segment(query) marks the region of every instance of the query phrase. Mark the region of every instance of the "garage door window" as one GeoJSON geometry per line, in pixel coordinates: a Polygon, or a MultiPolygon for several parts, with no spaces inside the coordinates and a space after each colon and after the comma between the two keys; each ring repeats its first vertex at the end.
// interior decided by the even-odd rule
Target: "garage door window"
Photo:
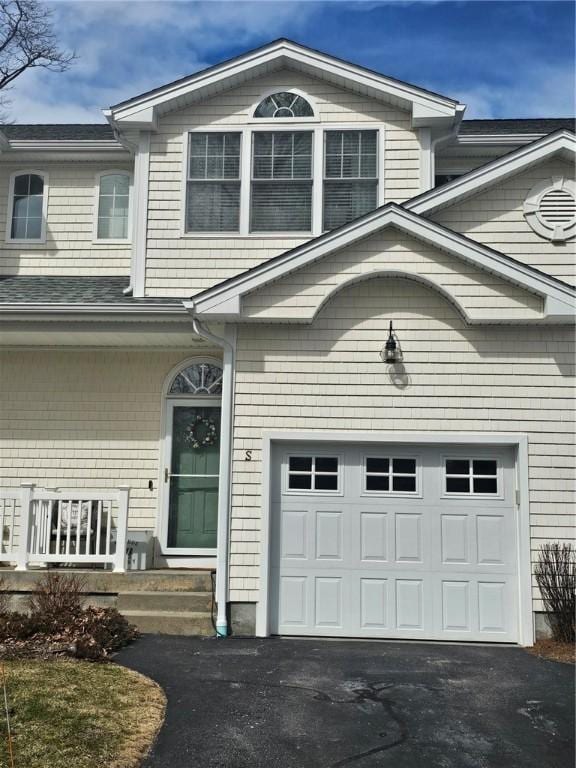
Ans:
{"type": "Polygon", "coordinates": [[[447,494],[470,495],[498,495],[498,462],[494,459],[476,459],[446,458],[445,463],[445,490],[447,494]]]}
{"type": "Polygon", "coordinates": [[[415,458],[393,457],[367,457],[365,464],[365,491],[371,493],[417,493],[417,463],[415,458]]]}
{"type": "Polygon", "coordinates": [[[323,456],[288,456],[288,491],[306,491],[339,492],[339,462],[337,457],[323,456]]]}

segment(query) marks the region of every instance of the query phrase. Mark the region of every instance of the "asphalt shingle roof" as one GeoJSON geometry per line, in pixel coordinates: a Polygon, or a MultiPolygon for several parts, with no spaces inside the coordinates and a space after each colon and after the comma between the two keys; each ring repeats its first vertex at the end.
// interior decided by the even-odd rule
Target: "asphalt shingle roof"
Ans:
{"type": "Polygon", "coordinates": [[[178,298],[135,298],[124,295],[123,291],[129,284],[129,277],[93,277],[27,276],[0,276],[0,304],[25,303],[63,303],[88,305],[93,304],[143,305],[158,304],[179,304],[178,298]]]}
{"type": "Polygon", "coordinates": [[[7,124],[0,127],[0,129],[8,139],[25,140],[84,140],[88,141],[101,140],[115,140],[112,128],[107,124],[7,124]]]}
{"type": "Polygon", "coordinates": [[[544,118],[542,119],[474,119],[461,121],[460,135],[483,134],[518,134],[525,133],[529,134],[536,133],[547,134],[564,129],[575,131],[576,118],[544,118]]]}

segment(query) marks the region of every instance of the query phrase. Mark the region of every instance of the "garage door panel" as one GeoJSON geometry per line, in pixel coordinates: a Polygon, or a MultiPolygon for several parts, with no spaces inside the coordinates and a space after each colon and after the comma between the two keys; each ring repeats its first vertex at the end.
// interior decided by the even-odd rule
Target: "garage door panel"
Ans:
{"type": "Polygon", "coordinates": [[[389,531],[390,521],[390,517],[386,512],[378,511],[366,511],[360,513],[360,559],[361,563],[386,562],[390,561],[390,536],[389,531]]]}
{"type": "Polygon", "coordinates": [[[469,529],[470,525],[470,515],[459,513],[441,514],[441,524],[440,528],[441,538],[440,550],[442,555],[442,565],[458,565],[469,564],[471,560],[470,533],[469,529]]]}
{"type": "Polygon", "coordinates": [[[314,580],[314,591],[315,595],[314,608],[314,625],[318,628],[326,628],[343,629],[343,594],[345,590],[343,577],[325,576],[316,576],[314,580]]]}
{"type": "Polygon", "coordinates": [[[360,579],[360,625],[363,630],[377,630],[380,632],[390,627],[390,620],[389,615],[390,611],[389,598],[389,579],[379,577],[377,578],[363,578],[360,579]]]}
{"type": "Polygon", "coordinates": [[[450,632],[468,632],[471,630],[470,597],[470,583],[467,581],[452,581],[442,581],[442,630],[450,632]]]}
{"type": "Polygon", "coordinates": [[[282,523],[280,541],[280,555],[283,560],[304,560],[308,558],[308,512],[304,508],[303,510],[282,510],[282,523]]]}
{"type": "Polygon", "coordinates": [[[507,584],[503,581],[480,581],[477,586],[478,588],[478,603],[479,631],[491,633],[498,632],[504,633],[507,631],[506,608],[507,600],[506,602],[507,584]]]}
{"type": "Polygon", "coordinates": [[[424,630],[423,603],[423,596],[424,588],[422,579],[397,579],[395,583],[396,626],[397,629],[418,630],[424,630]]]}
{"type": "Polygon", "coordinates": [[[411,563],[415,564],[423,562],[423,553],[422,532],[423,522],[421,513],[396,513],[394,517],[395,535],[395,559],[397,563],[411,563]]]}
{"type": "MultiPolygon", "coordinates": [[[[419,455],[418,498],[393,494],[365,495],[364,473],[366,452],[359,446],[340,446],[333,453],[339,457],[341,495],[312,492],[283,493],[279,460],[276,465],[271,552],[272,585],[276,595],[271,616],[272,630],[281,634],[467,640],[513,642],[518,638],[516,516],[513,504],[513,460],[499,449],[499,497],[445,498],[444,451],[436,446],[427,446],[415,451],[407,448],[403,455],[419,455]]],[[[330,449],[296,446],[299,455],[329,455],[330,449]]],[[[482,452],[462,449],[461,455],[492,456],[489,446],[482,452]]],[[[401,449],[383,449],[372,454],[401,455],[401,449]]],[[[490,468],[491,464],[473,464],[469,467],[490,468]]],[[[315,461],[311,464],[320,472],[323,463],[315,461]]]]}
{"type": "Polygon", "coordinates": [[[343,528],[343,513],[341,510],[337,511],[330,511],[316,510],[315,515],[315,555],[317,560],[337,560],[342,561],[343,557],[342,545],[343,537],[342,526],[343,528]]]}

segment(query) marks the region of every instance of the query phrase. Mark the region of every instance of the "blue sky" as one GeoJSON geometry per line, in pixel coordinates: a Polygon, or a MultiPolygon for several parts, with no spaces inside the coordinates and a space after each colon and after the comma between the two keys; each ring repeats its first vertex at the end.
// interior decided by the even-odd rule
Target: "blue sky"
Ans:
{"type": "Polygon", "coordinates": [[[114,0],[81,0],[51,3],[61,44],[76,49],[79,59],[69,72],[62,74],[34,71],[21,76],[10,93],[12,119],[18,122],[101,122],[100,109],[279,37],[283,36],[468,103],[467,117],[562,117],[575,115],[575,5],[572,1],[486,0],[473,1],[411,0],[318,2],[311,0],[296,2],[213,2],[114,0]]]}

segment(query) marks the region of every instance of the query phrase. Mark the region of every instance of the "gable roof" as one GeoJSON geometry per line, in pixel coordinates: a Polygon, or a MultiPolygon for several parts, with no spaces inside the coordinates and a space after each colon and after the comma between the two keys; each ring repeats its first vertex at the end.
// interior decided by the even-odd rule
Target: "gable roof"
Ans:
{"type": "Polygon", "coordinates": [[[0,126],[2,132],[8,140],[74,140],[83,141],[104,140],[115,141],[114,132],[110,125],[105,123],[83,124],[66,124],[9,124],[0,126]]]}
{"type": "Polygon", "coordinates": [[[336,230],[327,233],[202,292],[184,302],[185,307],[197,315],[221,319],[241,319],[242,306],[241,301],[243,296],[310,264],[317,260],[378,232],[387,227],[395,227],[419,239],[456,256],[544,298],[545,302],[544,317],[538,322],[573,322],[576,318],[576,289],[561,281],[474,241],[391,202],[390,203],[336,230]]]}
{"type": "Polygon", "coordinates": [[[539,118],[517,119],[505,118],[507,119],[466,119],[461,122],[459,136],[474,136],[478,135],[487,136],[503,136],[523,134],[534,135],[544,135],[561,130],[567,130],[574,131],[576,126],[576,118],[539,118]]]}
{"type": "Polygon", "coordinates": [[[288,67],[328,81],[341,87],[355,90],[374,98],[383,99],[402,108],[411,110],[414,127],[427,126],[448,129],[459,123],[465,107],[452,99],[400,80],[395,79],[286,39],[279,39],[189,76],[180,79],[110,107],[104,113],[112,125],[132,124],[153,129],[159,115],[209,97],[240,83],[283,67],[288,67]]]}
{"type": "Polygon", "coordinates": [[[404,208],[419,214],[426,214],[480,192],[497,181],[501,181],[526,169],[535,164],[558,154],[573,161],[576,153],[576,135],[566,130],[561,130],[546,136],[541,139],[519,148],[471,171],[438,188],[433,189],[411,199],[403,204],[404,208]]]}

